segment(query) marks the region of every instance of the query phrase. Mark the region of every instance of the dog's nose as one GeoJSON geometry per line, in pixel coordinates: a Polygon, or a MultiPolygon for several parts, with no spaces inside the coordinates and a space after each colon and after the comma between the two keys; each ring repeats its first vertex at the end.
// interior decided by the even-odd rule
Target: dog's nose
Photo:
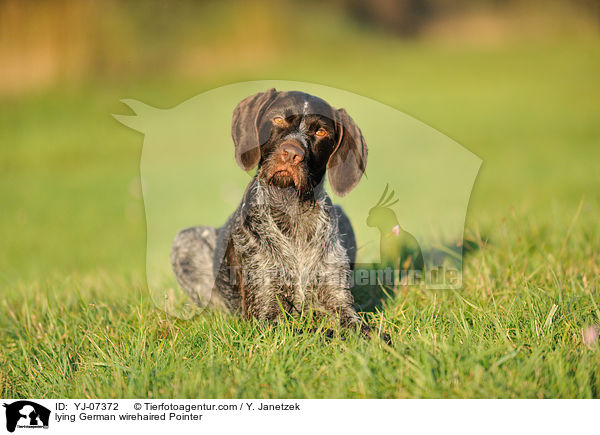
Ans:
{"type": "Polygon", "coordinates": [[[288,163],[295,165],[301,162],[304,158],[304,151],[300,145],[293,142],[286,142],[281,145],[281,158],[283,162],[288,163]]]}

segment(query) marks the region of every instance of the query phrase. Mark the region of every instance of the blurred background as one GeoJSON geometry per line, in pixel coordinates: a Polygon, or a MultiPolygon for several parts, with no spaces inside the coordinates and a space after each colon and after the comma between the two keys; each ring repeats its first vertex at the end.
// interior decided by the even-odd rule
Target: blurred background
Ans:
{"type": "MultiPolygon", "coordinates": [[[[160,108],[169,108],[206,90],[241,81],[271,79],[311,82],[342,89],[380,101],[429,124],[484,159],[470,204],[466,233],[488,232],[499,238],[503,221],[513,216],[533,223],[543,231],[565,231],[583,197],[583,217],[594,223],[600,198],[600,2],[593,0],[557,1],[515,0],[445,0],[219,1],[43,1],[1,0],[0,5],[0,286],[7,288],[47,276],[94,273],[140,277],[144,275],[145,223],[139,176],[139,159],[144,136],[119,124],[110,114],[131,112],[118,100],[130,97],[160,108]]],[[[238,171],[232,160],[230,171],[238,171]]]]}

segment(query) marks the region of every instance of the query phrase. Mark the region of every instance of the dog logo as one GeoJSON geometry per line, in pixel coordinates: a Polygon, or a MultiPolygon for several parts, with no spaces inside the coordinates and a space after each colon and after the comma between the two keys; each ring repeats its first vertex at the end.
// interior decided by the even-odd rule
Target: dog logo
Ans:
{"type": "Polygon", "coordinates": [[[6,409],[6,427],[9,432],[14,432],[16,428],[29,428],[27,429],[42,428],[47,429],[49,425],[49,420],[51,411],[45,407],[34,402],[25,400],[21,400],[8,404],[2,404],[6,409]]]}

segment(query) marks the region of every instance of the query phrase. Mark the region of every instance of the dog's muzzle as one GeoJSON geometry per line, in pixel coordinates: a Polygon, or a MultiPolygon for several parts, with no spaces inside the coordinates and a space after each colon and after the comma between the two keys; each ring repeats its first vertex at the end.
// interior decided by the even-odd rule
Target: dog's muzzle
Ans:
{"type": "Polygon", "coordinates": [[[271,177],[275,183],[281,187],[289,187],[293,185],[299,186],[302,170],[300,167],[305,158],[305,152],[300,142],[293,139],[287,139],[278,148],[272,166],[271,177]]]}

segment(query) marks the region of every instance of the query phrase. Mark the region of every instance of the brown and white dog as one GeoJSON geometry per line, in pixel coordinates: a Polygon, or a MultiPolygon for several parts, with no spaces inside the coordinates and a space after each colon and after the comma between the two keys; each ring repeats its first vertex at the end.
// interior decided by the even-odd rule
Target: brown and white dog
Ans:
{"type": "Polygon", "coordinates": [[[246,171],[258,166],[256,174],[249,184],[239,206],[222,228],[217,229],[205,226],[185,229],[176,236],[172,249],[171,259],[176,278],[181,286],[199,305],[215,307],[264,320],[277,321],[283,312],[296,316],[309,309],[339,317],[342,326],[359,328],[364,333],[371,332],[353,308],[350,280],[356,253],[356,242],[350,222],[341,209],[333,205],[324,188],[324,177],[327,172],[331,188],[342,197],[357,185],[366,168],[367,160],[367,146],[360,130],[344,109],[335,109],[322,99],[302,92],[281,92],[271,89],[246,98],[239,103],[233,112],[232,129],[236,161],[246,171]]]}

